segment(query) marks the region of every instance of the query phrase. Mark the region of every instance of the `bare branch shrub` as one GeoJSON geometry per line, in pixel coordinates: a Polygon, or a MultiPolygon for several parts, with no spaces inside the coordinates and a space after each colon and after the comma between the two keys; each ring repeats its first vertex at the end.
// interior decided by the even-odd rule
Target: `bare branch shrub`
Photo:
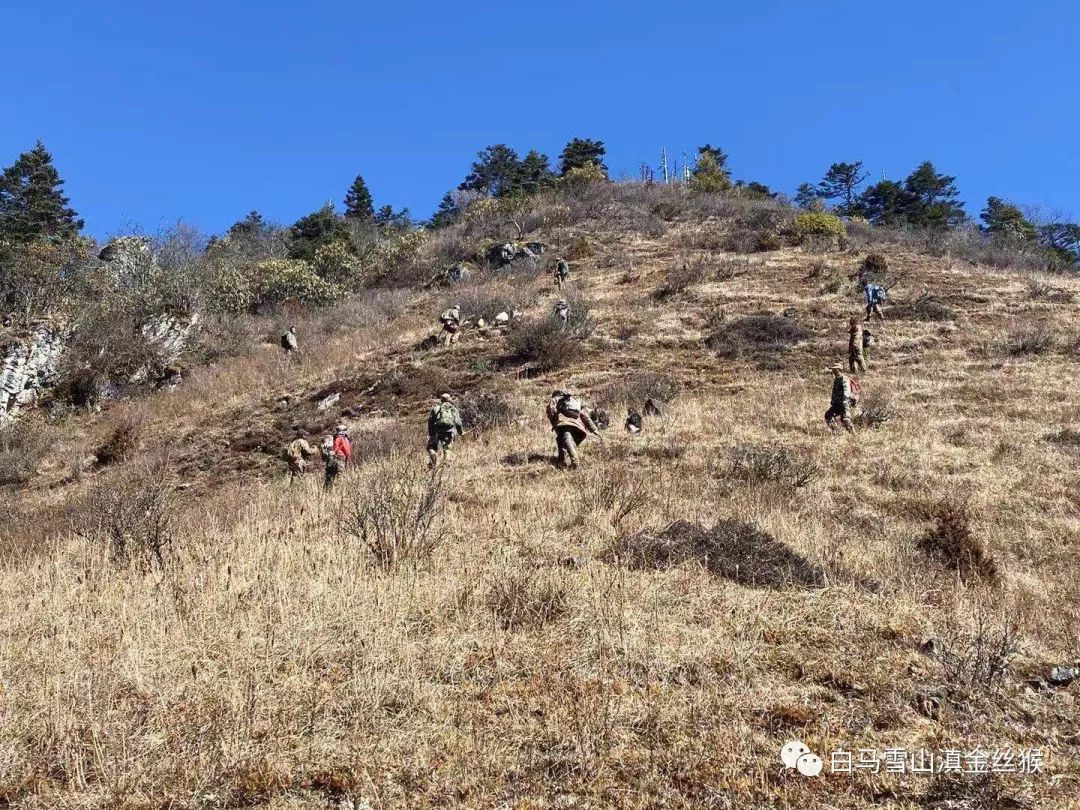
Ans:
{"type": "Polygon", "coordinates": [[[787,351],[790,347],[811,337],[811,331],[794,320],[769,313],[761,313],[729,321],[725,319],[716,325],[706,340],[706,346],[727,359],[737,359],[746,355],[759,356],[787,351]]]}
{"type": "Polygon", "coordinates": [[[1019,649],[1018,643],[1020,638],[1019,623],[1015,617],[1008,614],[996,619],[989,618],[985,609],[981,608],[976,611],[976,625],[973,631],[956,633],[945,639],[941,660],[947,680],[954,684],[968,688],[977,687],[994,688],[1003,682],[1009,666],[1019,649]]]}
{"type": "Polygon", "coordinates": [[[970,507],[966,501],[950,497],[941,500],[932,508],[933,526],[918,542],[918,548],[932,560],[957,573],[965,580],[979,580],[991,583],[1000,582],[1000,572],[997,564],[987,548],[985,542],[972,530],[973,518],[970,507]]]}
{"type": "Polygon", "coordinates": [[[0,485],[25,485],[36,475],[41,463],[45,459],[53,439],[53,432],[42,420],[28,417],[0,427],[0,485]]]}
{"type": "Polygon", "coordinates": [[[691,286],[705,282],[708,276],[708,258],[699,255],[690,260],[685,259],[668,270],[664,281],[652,294],[653,300],[662,301],[684,294],[691,286]]]}
{"type": "Polygon", "coordinates": [[[106,466],[129,458],[138,448],[140,436],[149,418],[147,407],[132,403],[126,403],[115,410],[113,418],[113,428],[104,442],[94,452],[99,466],[106,466]]]}
{"type": "Polygon", "coordinates": [[[676,379],[660,373],[649,371],[644,371],[621,376],[604,386],[597,394],[597,401],[608,408],[619,404],[640,406],[650,398],[668,402],[673,401],[678,395],[680,387],[676,379]]]}
{"type": "Polygon", "coordinates": [[[891,393],[878,389],[874,389],[859,400],[859,411],[854,420],[857,426],[870,428],[879,429],[896,416],[897,410],[895,403],[895,398],[891,393]]]}
{"type": "Polygon", "coordinates": [[[172,479],[167,463],[160,458],[143,464],[130,473],[94,493],[81,520],[82,534],[105,541],[108,545],[112,562],[120,567],[132,566],[142,570],[165,568],[176,537],[176,504],[172,479]]]}
{"type": "Polygon", "coordinates": [[[520,414],[519,410],[502,395],[494,392],[481,391],[467,394],[459,403],[462,422],[465,430],[479,432],[495,428],[508,426],[514,423],[520,414]]]}
{"type": "Polygon", "coordinates": [[[1010,332],[1004,341],[1003,348],[1007,354],[1017,356],[1044,354],[1053,350],[1057,343],[1055,334],[1044,322],[1032,325],[1023,326],[1010,332]]]}
{"type": "Polygon", "coordinates": [[[351,482],[344,520],[344,530],[364,545],[371,554],[376,565],[386,571],[394,571],[406,563],[417,564],[429,559],[443,540],[443,523],[448,487],[448,482],[443,467],[430,474],[416,461],[391,457],[370,465],[364,471],[365,475],[354,477],[351,482]]]}
{"type": "Polygon", "coordinates": [[[569,607],[569,593],[565,586],[554,580],[550,574],[534,570],[507,572],[491,578],[486,600],[487,606],[497,618],[502,629],[510,631],[537,629],[566,615],[569,607]]]}
{"type": "Polygon", "coordinates": [[[741,443],[730,449],[724,474],[730,478],[750,483],[781,482],[797,489],[807,486],[820,475],[820,467],[814,460],[785,446],[779,445],[759,445],[751,443],[741,443]]]}
{"type": "Polygon", "coordinates": [[[955,313],[953,309],[936,299],[928,292],[923,291],[912,301],[892,307],[892,316],[917,321],[938,322],[955,320],[955,313]]]}

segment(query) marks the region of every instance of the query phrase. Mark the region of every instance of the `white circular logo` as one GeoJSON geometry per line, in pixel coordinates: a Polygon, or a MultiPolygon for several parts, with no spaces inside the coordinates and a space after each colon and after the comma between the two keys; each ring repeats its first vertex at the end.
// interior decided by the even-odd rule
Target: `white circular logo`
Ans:
{"type": "Polygon", "coordinates": [[[806,754],[810,754],[810,749],[803,743],[797,740],[787,741],[782,748],[780,754],[780,758],[786,768],[791,769],[796,768],[799,758],[806,754]]]}
{"type": "Polygon", "coordinates": [[[797,770],[803,775],[809,777],[815,777],[820,774],[823,768],[823,762],[821,758],[815,754],[808,752],[799,757],[796,763],[797,770]]]}

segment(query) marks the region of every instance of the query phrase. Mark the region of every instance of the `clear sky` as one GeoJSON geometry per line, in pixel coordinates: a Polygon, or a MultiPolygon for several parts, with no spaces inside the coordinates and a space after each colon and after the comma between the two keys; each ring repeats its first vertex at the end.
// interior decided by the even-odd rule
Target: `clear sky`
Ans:
{"type": "Polygon", "coordinates": [[[332,198],[339,205],[354,175],[363,174],[377,200],[426,216],[465,175],[477,150],[504,141],[523,153],[533,146],[556,158],[566,140],[575,136],[604,139],[612,174],[635,174],[642,161],[657,165],[662,145],[678,157],[707,141],[728,151],[735,176],[791,193],[801,180],[817,181],[833,160],[862,160],[873,175],[901,179],[922,159],[955,177],[973,215],[991,194],[1080,216],[1080,27],[1074,0],[908,0],[904,4],[855,0],[647,3],[624,0],[461,2],[228,2],[13,2],[0,6],[5,54],[0,62],[0,165],[8,165],[40,137],[52,151],[74,206],[97,237],[137,224],[150,231],[181,218],[215,233],[253,209],[287,224],[332,198]]]}

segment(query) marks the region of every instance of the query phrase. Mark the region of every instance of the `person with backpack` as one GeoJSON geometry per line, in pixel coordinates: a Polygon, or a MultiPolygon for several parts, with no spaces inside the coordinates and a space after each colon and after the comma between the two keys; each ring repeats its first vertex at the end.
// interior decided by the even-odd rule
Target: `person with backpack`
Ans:
{"type": "Polygon", "coordinates": [[[591,434],[603,440],[603,437],[596,425],[585,410],[581,398],[574,394],[557,389],[552,392],[546,411],[546,415],[556,435],[557,449],[557,466],[576,468],[580,465],[578,446],[591,434]]]}
{"type": "Polygon", "coordinates": [[[295,327],[290,325],[287,331],[280,338],[281,345],[286,355],[289,356],[298,350],[298,344],[295,332],[295,327]]]}
{"type": "Polygon", "coordinates": [[[445,460],[448,456],[455,439],[463,434],[463,427],[460,412],[449,393],[443,393],[429,412],[427,427],[428,437],[427,450],[430,460],[430,466],[433,470],[438,465],[440,450],[445,460]]]}
{"type": "Polygon", "coordinates": [[[557,288],[561,291],[564,284],[569,280],[570,274],[570,265],[564,258],[560,257],[556,260],[554,275],[554,280],[557,288]]]}
{"type": "Polygon", "coordinates": [[[560,299],[555,303],[554,310],[554,314],[563,329],[567,329],[570,309],[569,303],[564,299],[560,299]]]}
{"type": "Polygon", "coordinates": [[[865,322],[869,322],[873,314],[877,314],[881,322],[884,323],[884,317],[882,312],[881,305],[886,301],[886,291],[880,284],[872,283],[867,280],[864,287],[866,306],[865,322]]]}
{"type": "Polygon", "coordinates": [[[850,317],[849,322],[849,342],[848,346],[849,368],[850,373],[865,373],[867,368],[864,352],[865,344],[863,327],[856,317],[850,317]]]}
{"type": "Polygon", "coordinates": [[[283,456],[289,465],[290,483],[294,481],[296,477],[304,474],[307,469],[307,457],[316,454],[315,450],[307,440],[307,434],[303,431],[298,431],[293,441],[286,446],[283,456]]]}
{"type": "Polygon", "coordinates": [[[325,468],[324,489],[330,490],[339,474],[345,470],[351,460],[351,443],[347,426],[342,424],[337,426],[334,436],[330,441],[324,440],[322,447],[322,451],[326,464],[325,468]]]}
{"type": "Polygon", "coordinates": [[[455,304],[441,314],[440,319],[442,326],[441,338],[444,345],[449,346],[457,341],[461,326],[461,309],[460,304],[455,304]]]}
{"type": "Polygon", "coordinates": [[[833,382],[831,394],[830,406],[825,415],[825,421],[829,428],[835,433],[835,419],[839,418],[845,430],[853,435],[854,429],[851,414],[851,409],[857,405],[859,394],[858,382],[844,374],[843,366],[837,363],[829,369],[833,374],[833,382]]]}

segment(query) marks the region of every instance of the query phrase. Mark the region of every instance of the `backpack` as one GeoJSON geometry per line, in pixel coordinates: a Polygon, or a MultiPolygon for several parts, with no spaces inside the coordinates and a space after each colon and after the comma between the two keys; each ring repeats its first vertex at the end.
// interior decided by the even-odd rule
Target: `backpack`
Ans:
{"type": "Polygon", "coordinates": [[[880,304],[885,302],[886,296],[885,290],[880,285],[869,285],[867,289],[868,297],[871,304],[880,304]]]}
{"type": "Polygon", "coordinates": [[[582,404],[580,399],[573,395],[567,395],[560,400],[558,407],[559,412],[568,417],[574,419],[579,418],[582,410],[582,404]]]}
{"type": "Polygon", "coordinates": [[[865,350],[870,347],[874,344],[874,337],[872,333],[868,330],[864,329],[862,337],[862,346],[865,350]]]}
{"type": "Polygon", "coordinates": [[[857,405],[860,397],[860,388],[858,380],[849,377],[850,389],[850,402],[852,406],[857,405]]]}
{"type": "Polygon", "coordinates": [[[450,403],[442,403],[436,412],[435,419],[435,423],[437,427],[443,430],[452,430],[457,428],[458,415],[456,407],[450,403]]]}

